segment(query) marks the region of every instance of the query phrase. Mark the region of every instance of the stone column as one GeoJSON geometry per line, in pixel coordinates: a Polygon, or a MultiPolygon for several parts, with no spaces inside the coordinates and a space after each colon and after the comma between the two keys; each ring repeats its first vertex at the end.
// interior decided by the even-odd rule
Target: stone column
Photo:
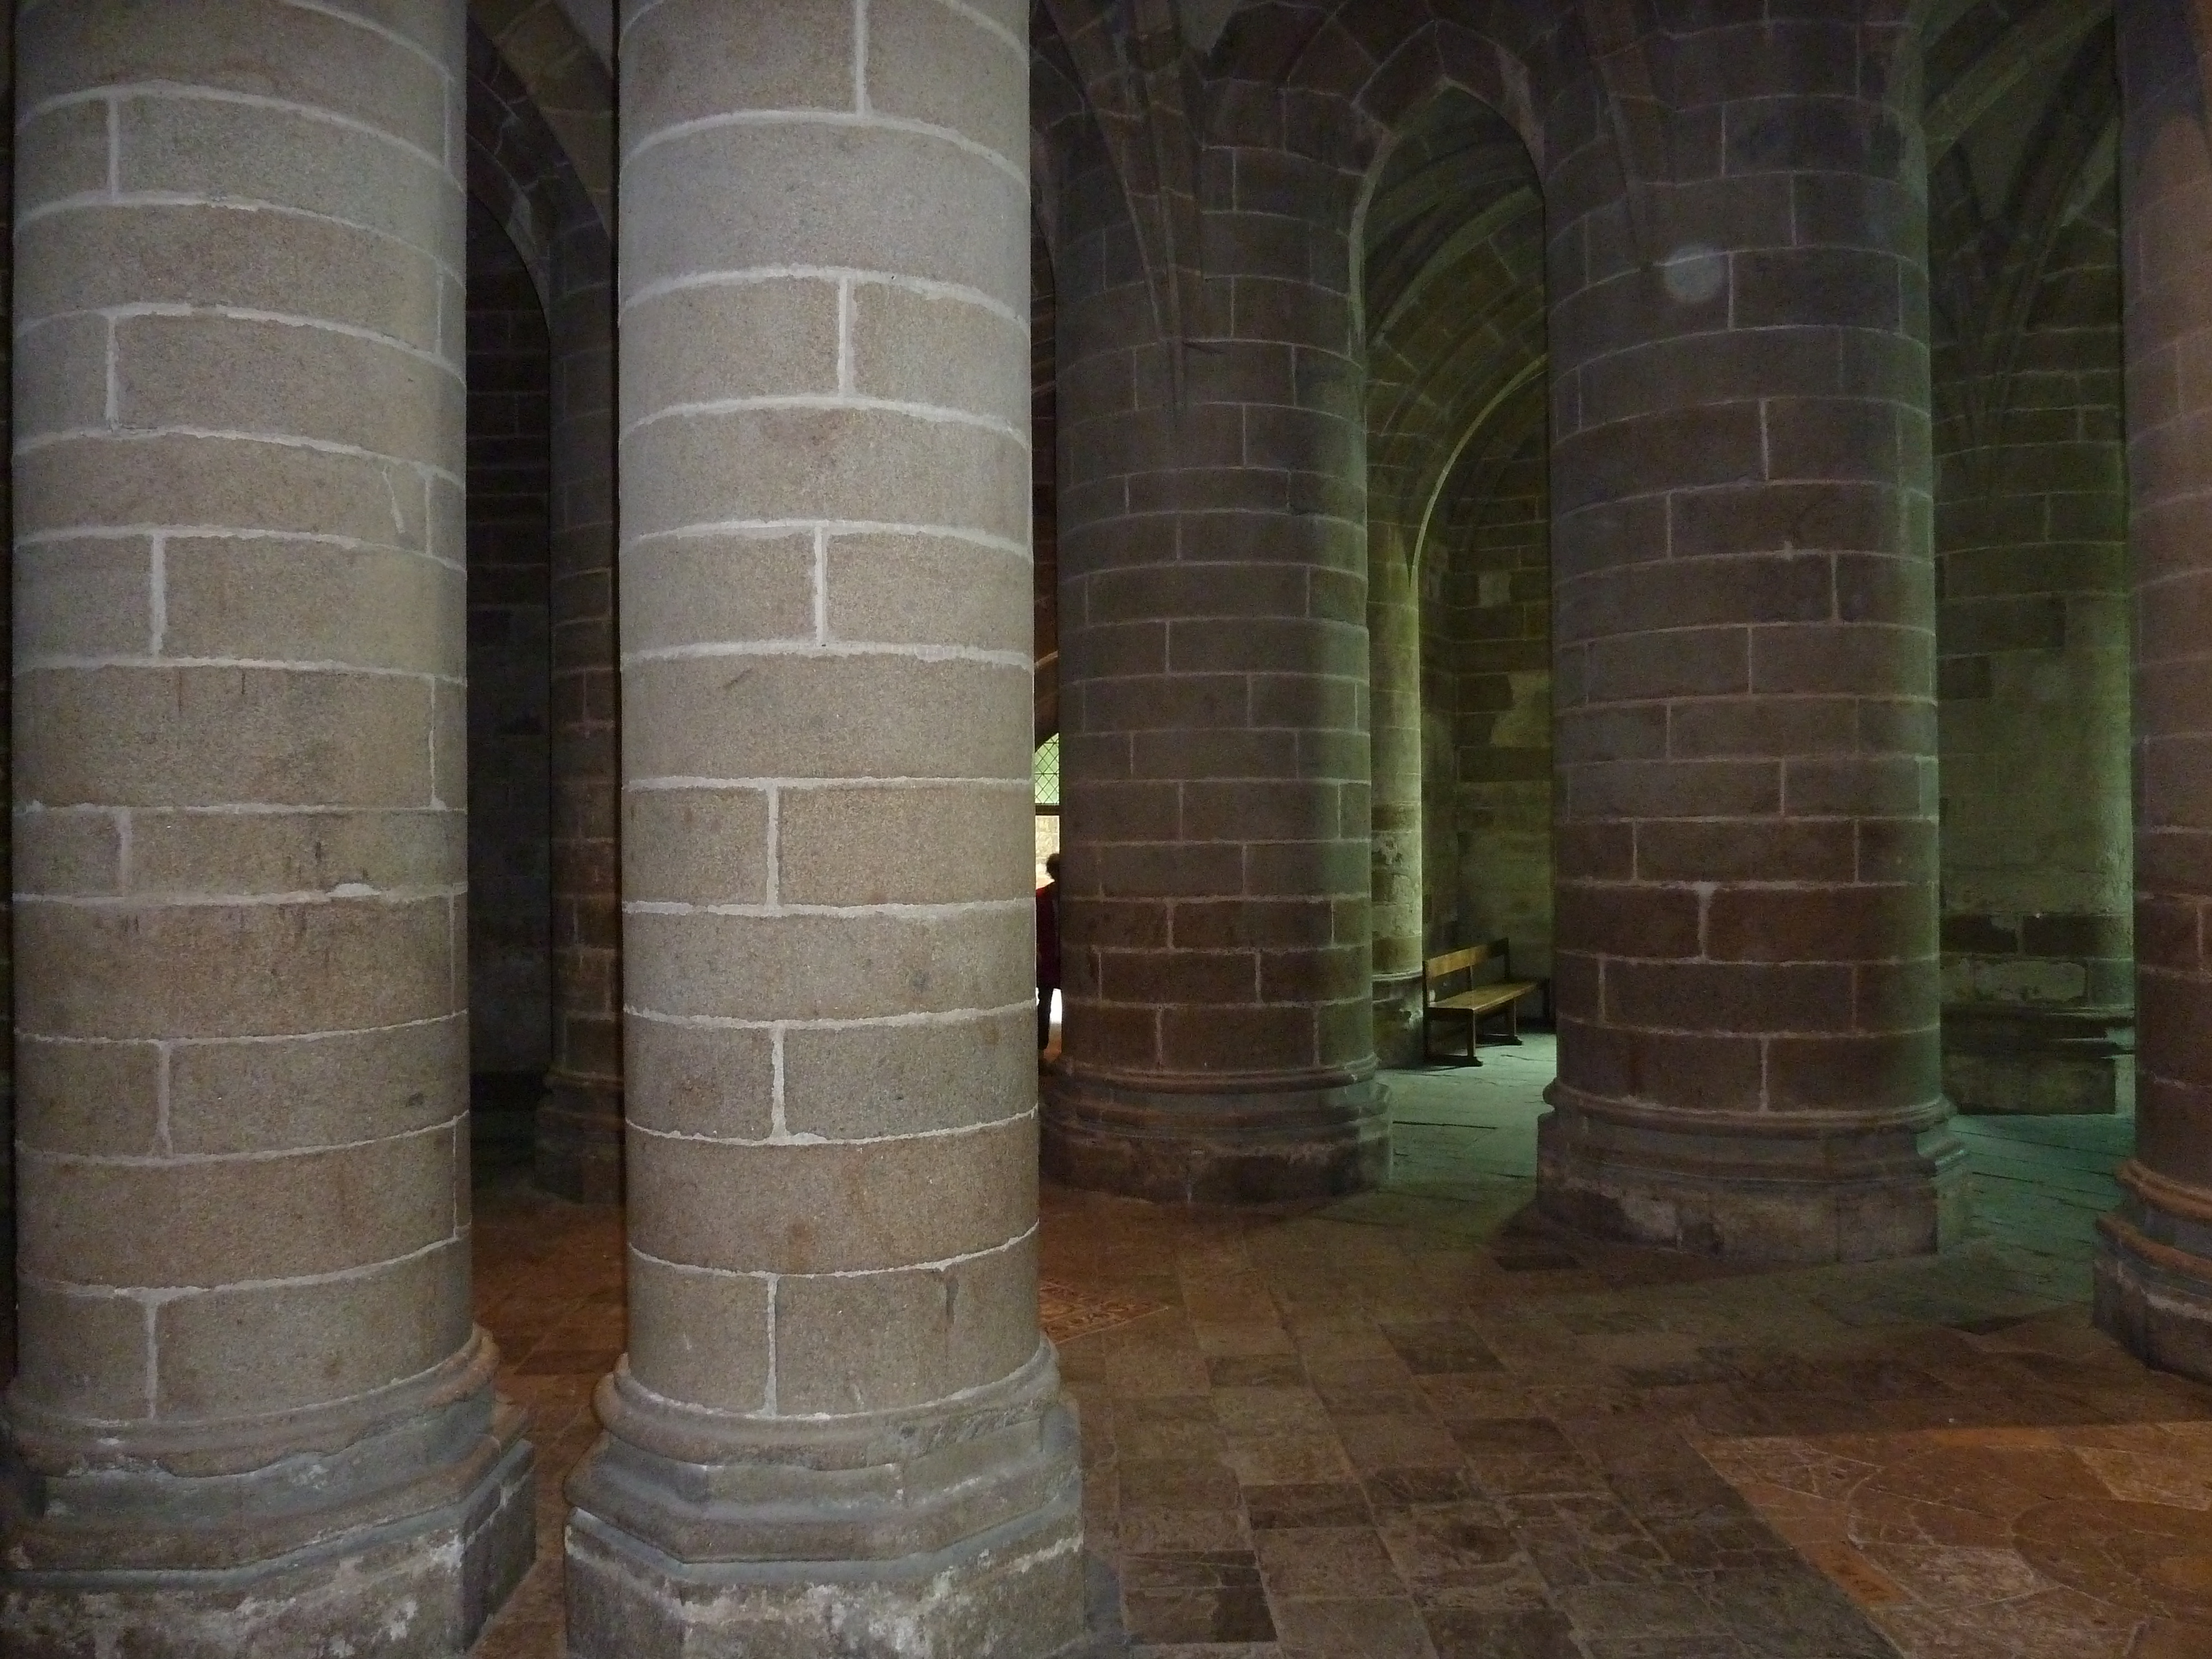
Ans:
{"type": "Polygon", "coordinates": [[[1209,309],[1188,342],[1163,337],[1116,189],[1094,172],[1069,185],[1060,263],[1063,1049],[1045,1104],[1045,1167],[1058,1181],[1164,1200],[1267,1200],[1350,1191],[1381,1178],[1388,1135],[1374,1074],[1363,357],[1349,293],[1352,176],[1316,161],[1255,148],[1237,151],[1236,167],[1200,169],[1223,195],[1206,203],[1209,309]]]}
{"type": "Polygon", "coordinates": [[[2101,1221],[2095,1300],[2097,1322],[2149,1362],[2212,1381],[2212,390],[2193,369],[2212,346],[2212,135],[2208,135],[2206,84],[2212,70],[2201,11],[2193,18],[2179,0],[2125,0],[2118,9],[2123,88],[2122,219],[2130,521],[2136,620],[2136,930],[2138,1039],[2136,1155],[2121,1170],[2122,1206],[2101,1221]]]}
{"type": "Polygon", "coordinates": [[[1549,1214],[1590,1231],[1729,1256],[1826,1261],[1934,1251],[1962,1225],[1965,1173],[1938,1080],[1933,639],[1923,161],[1913,114],[1879,98],[1902,41],[1850,0],[1825,0],[1784,22],[1711,27],[1669,38],[1674,86],[1713,88],[1706,100],[1610,124],[1592,99],[1562,100],[1548,153],[1557,696],[1559,1074],[1540,1135],[1540,1198],[1549,1214]],[[1804,93],[1813,65],[1825,85],[1869,92],[1804,93]]]}
{"type": "Polygon", "coordinates": [[[615,410],[612,243],[597,216],[583,205],[555,240],[556,293],[549,310],[554,361],[552,469],[552,835],[553,1058],[537,1124],[537,1182],[567,1199],[618,1202],[622,1193],[621,976],[617,852],[618,778],[615,570],[615,410]]]}
{"type": "MultiPolygon", "coordinates": [[[[11,1018],[0,1034],[0,1288],[15,1284],[15,1224],[14,1025],[11,1018]]],[[[16,1320],[13,1299],[0,1290],[0,1390],[15,1375],[16,1320]]],[[[0,914],[0,1000],[13,1008],[12,883],[6,885],[5,914],[0,914]]],[[[0,8],[0,86],[8,89],[12,110],[14,20],[12,9],[0,8]]],[[[12,522],[12,471],[0,472],[0,522],[12,522]]],[[[0,766],[10,766],[11,726],[7,709],[0,706],[0,766]]],[[[13,638],[11,582],[0,576],[0,605],[9,608],[1,638],[13,638]]],[[[0,253],[0,285],[12,290],[13,246],[0,253]]],[[[13,164],[0,174],[0,192],[4,194],[12,216],[13,164]]],[[[12,406],[0,416],[0,439],[7,440],[12,451],[12,406]]],[[[0,677],[0,698],[12,697],[12,684],[0,677]]],[[[15,346],[11,337],[4,349],[11,363],[15,346]]],[[[3,833],[12,839],[12,820],[3,833]]]]}
{"type": "Polygon", "coordinates": [[[1370,645],[1370,698],[1372,972],[1375,1047],[1380,1063],[1398,1066],[1419,1064],[1423,1041],[1421,1017],[1424,917],[1421,615],[1413,538],[1397,525],[1370,526],[1367,612],[1370,645]]]}
{"type": "Polygon", "coordinates": [[[462,5],[88,1],[20,9],[17,94],[15,855],[20,1024],[22,1361],[4,1419],[21,1480],[7,1488],[0,1646],[11,1656],[460,1652],[532,1557],[531,1449],[490,1390],[495,1352],[470,1319],[464,856],[462,5]]]}
{"type": "Polygon", "coordinates": [[[630,1351],[598,1397],[606,1433],[574,1479],[568,1545],[571,1652],[635,1659],[715,1652],[1023,1659],[1056,1652],[1080,1632],[1080,1542],[1074,1429],[1037,1323],[1032,993],[1025,7],[905,0],[731,6],[720,0],[624,5],[621,304],[623,876],[630,1351]]]}

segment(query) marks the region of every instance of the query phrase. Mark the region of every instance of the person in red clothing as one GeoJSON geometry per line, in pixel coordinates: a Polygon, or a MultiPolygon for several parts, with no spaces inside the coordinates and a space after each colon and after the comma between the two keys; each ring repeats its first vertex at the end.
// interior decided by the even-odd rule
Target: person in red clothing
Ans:
{"type": "Polygon", "coordinates": [[[1044,865],[1048,879],[1036,893],[1037,1013],[1037,1041],[1041,1054],[1049,1045],[1052,996],[1060,985],[1060,969],[1057,887],[1060,855],[1056,852],[1048,855],[1044,865]]]}

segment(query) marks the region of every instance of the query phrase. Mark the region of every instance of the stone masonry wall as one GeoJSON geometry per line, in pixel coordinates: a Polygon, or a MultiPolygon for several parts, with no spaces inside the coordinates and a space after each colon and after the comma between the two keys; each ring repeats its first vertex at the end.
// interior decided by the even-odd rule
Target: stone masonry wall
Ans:
{"type": "MultiPolygon", "coordinates": [[[[2117,196],[2109,181],[2054,240],[2039,277],[2027,276],[2018,331],[1986,346],[1978,315],[1962,315],[1938,336],[1936,355],[1939,678],[1946,1083],[1967,1110],[2112,1110],[2116,1102],[2108,1027],[2126,1023],[2132,1006],[2125,470],[2122,448],[2117,196]],[[2033,1037],[2037,1024],[2082,1054],[2077,1065],[2033,1037]]],[[[1991,299],[1978,284],[1966,290],[1977,313],[1991,299]]]]}
{"type": "Polygon", "coordinates": [[[1545,435],[1540,386],[1518,419],[1502,417],[1497,453],[1479,458],[1465,489],[1454,498],[1429,572],[1426,716],[1439,773],[1428,793],[1437,824],[1431,841],[1427,950],[1505,938],[1516,977],[1549,978],[1553,950],[1550,562],[1545,435]]]}
{"type": "Polygon", "coordinates": [[[483,208],[471,204],[467,319],[468,407],[469,805],[471,1054],[477,1144],[528,1138],[528,1120],[550,1056],[549,655],[550,357],[545,313],[530,276],[503,231],[483,208]]]}
{"type": "Polygon", "coordinates": [[[1030,429],[1032,477],[1031,485],[1034,589],[1034,654],[1040,666],[1034,690],[1035,737],[1039,744],[1058,729],[1058,579],[1056,295],[1048,248],[1042,232],[1033,228],[1030,240],[1031,291],[1030,429]]]}

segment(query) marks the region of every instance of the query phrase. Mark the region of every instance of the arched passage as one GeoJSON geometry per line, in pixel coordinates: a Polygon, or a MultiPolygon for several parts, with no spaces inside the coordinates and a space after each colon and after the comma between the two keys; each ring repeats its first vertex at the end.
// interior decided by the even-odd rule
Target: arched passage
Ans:
{"type": "Polygon", "coordinates": [[[1386,1065],[1419,1060],[1423,956],[1474,939],[1468,929],[1490,926],[1509,908],[1484,896],[1515,886],[1544,895],[1533,904],[1548,945],[1548,854],[1510,872],[1498,857],[1505,843],[1471,839],[1480,829],[1524,823],[1526,811],[1492,799],[1496,785],[1549,800],[1547,574],[1540,531],[1533,549],[1499,532],[1541,507],[1542,455],[1510,477],[1497,453],[1522,448],[1531,405],[1540,416],[1544,300],[1540,201],[1534,172],[1521,136],[1502,116],[1464,91],[1448,90],[1419,108],[1386,155],[1362,219],[1363,290],[1368,356],[1369,582],[1376,1042],[1386,1065]],[[1544,735],[1500,761],[1493,730],[1518,708],[1544,735]],[[1487,500],[1494,486],[1524,490],[1536,479],[1536,501],[1487,500]]]}
{"type": "Polygon", "coordinates": [[[530,1162],[537,1101],[551,1055],[550,723],[550,441],[552,351],[545,311],[528,264],[481,198],[471,199],[467,244],[467,470],[469,964],[471,1143],[477,1168],[530,1162]]]}
{"type": "Polygon", "coordinates": [[[2117,155],[2120,99],[2112,20],[2095,7],[2043,8],[2045,27],[1990,34],[1971,13],[1930,44],[1929,74],[1936,551],[1942,580],[1937,630],[1942,804],[1944,1084],[1962,1111],[1985,1113],[2110,1113],[2124,1103],[2124,1050],[2133,1018],[2126,529],[2117,155]]]}
{"type": "MultiPolygon", "coordinates": [[[[532,1157],[538,1182],[562,1196],[611,1202],[621,1195],[622,1141],[616,639],[613,250],[608,228],[604,123],[591,118],[592,100],[612,95],[588,50],[539,16],[535,26],[491,16],[471,30],[468,165],[471,195],[502,232],[531,276],[547,331],[544,556],[548,560],[545,732],[544,954],[550,958],[539,1089],[532,1089],[520,1048],[510,1041],[479,1089],[519,1115],[531,1103],[532,1157]]],[[[479,836],[478,868],[493,877],[504,861],[487,828],[479,836]]],[[[479,995],[496,994],[482,968],[479,995]]],[[[516,1007],[509,1023],[519,1031],[526,1014],[516,1007]]]]}

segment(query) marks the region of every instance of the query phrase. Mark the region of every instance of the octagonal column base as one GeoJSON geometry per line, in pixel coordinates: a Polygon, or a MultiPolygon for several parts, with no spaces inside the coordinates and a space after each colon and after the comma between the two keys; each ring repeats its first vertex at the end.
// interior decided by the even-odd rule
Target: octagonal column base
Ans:
{"type": "Polygon", "coordinates": [[[1553,1221],[1595,1236],[1728,1259],[1806,1263],[1870,1261],[1932,1254],[1963,1237],[1969,1211],[1965,1148],[1946,1126],[1949,1111],[1940,1101],[1911,1117],[1868,1121],[1835,1114],[1781,1121],[1765,1115],[1672,1113],[1589,1097],[1556,1083],[1546,1094],[1553,1109],[1539,1122],[1538,1207],[1553,1221]]]}

